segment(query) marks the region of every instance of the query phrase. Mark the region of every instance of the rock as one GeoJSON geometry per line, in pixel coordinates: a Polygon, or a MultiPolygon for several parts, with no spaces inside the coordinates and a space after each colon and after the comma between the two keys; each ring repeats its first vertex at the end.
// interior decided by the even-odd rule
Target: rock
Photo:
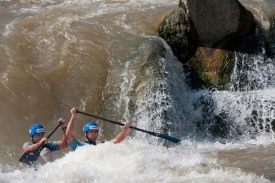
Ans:
{"type": "Polygon", "coordinates": [[[197,36],[197,40],[200,46],[214,47],[222,48],[225,43],[222,42],[233,40],[233,42],[235,37],[240,37],[254,33],[255,27],[255,22],[252,14],[237,0],[180,0],[180,7],[186,9],[187,13],[187,21],[193,26],[192,30],[197,36]]]}
{"type": "Polygon", "coordinates": [[[231,49],[236,47],[237,42],[243,38],[253,34],[255,30],[256,24],[252,14],[237,0],[179,0],[179,8],[176,9],[167,16],[159,26],[159,34],[171,47],[174,53],[190,73],[192,83],[203,85],[220,89],[227,89],[234,62],[228,58],[230,58],[230,54],[235,50],[231,49]]]}
{"type": "Polygon", "coordinates": [[[159,28],[159,32],[160,36],[164,38],[166,41],[171,47],[175,55],[179,56],[183,62],[189,60],[194,54],[197,48],[195,40],[193,40],[192,32],[190,30],[190,26],[186,20],[186,13],[185,9],[181,8],[177,8],[166,17],[164,21],[160,24],[159,28]]]}

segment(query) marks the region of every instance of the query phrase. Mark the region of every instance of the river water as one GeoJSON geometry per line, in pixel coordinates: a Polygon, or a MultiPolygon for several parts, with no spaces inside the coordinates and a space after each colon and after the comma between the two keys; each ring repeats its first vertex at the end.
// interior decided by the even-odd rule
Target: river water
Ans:
{"type": "MultiPolygon", "coordinates": [[[[254,90],[240,91],[222,91],[191,90],[185,82],[185,73],[169,47],[158,35],[158,26],[165,16],[179,5],[177,0],[144,0],[140,1],[128,0],[1,0],[0,4],[0,101],[1,116],[0,139],[1,154],[0,159],[0,182],[42,182],[166,182],[275,182],[275,142],[273,130],[262,130],[263,126],[268,128],[275,118],[275,86],[273,82],[275,75],[275,60],[271,59],[264,67],[259,64],[265,56],[264,49],[262,55],[256,55],[249,61],[258,65],[250,71],[251,78],[257,78],[256,87],[261,83],[261,87],[254,90]],[[57,124],[58,118],[63,117],[68,121],[70,117],[70,110],[74,105],[82,111],[116,121],[129,122],[134,126],[151,131],[163,132],[164,128],[168,134],[182,140],[178,144],[163,142],[155,137],[132,130],[126,140],[116,145],[108,142],[98,145],[79,148],[73,153],[67,148],[55,153],[56,161],[41,167],[35,172],[19,162],[23,143],[30,140],[28,136],[28,127],[36,121],[45,125],[47,135],[57,124]],[[208,114],[208,119],[212,119],[212,114],[226,113],[231,120],[230,138],[211,137],[204,129],[197,130],[195,122],[204,120],[203,109],[200,105],[201,98],[214,104],[208,114]],[[254,129],[245,122],[256,110],[260,116],[253,117],[254,129]],[[157,64],[151,64],[157,56],[157,64]]],[[[275,4],[273,0],[242,0],[243,5],[250,10],[268,33],[273,34],[274,22],[271,18],[275,13],[275,4]]],[[[110,140],[120,130],[120,126],[93,119],[98,122],[100,129],[99,140],[110,140]]],[[[86,121],[92,119],[79,114],[75,128],[75,137],[82,139],[81,127],[86,121]]],[[[50,138],[56,140],[61,138],[61,129],[50,138]]]]}

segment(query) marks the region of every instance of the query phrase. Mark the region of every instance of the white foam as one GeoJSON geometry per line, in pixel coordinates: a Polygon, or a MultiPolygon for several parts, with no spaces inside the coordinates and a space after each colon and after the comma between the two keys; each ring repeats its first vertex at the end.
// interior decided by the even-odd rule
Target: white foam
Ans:
{"type": "Polygon", "coordinates": [[[52,163],[48,163],[35,171],[31,169],[26,169],[22,171],[18,170],[4,173],[0,173],[0,183],[13,182],[23,183],[36,182],[40,183],[51,182],[65,183],[84,182],[153,182],[216,182],[270,182],[265,179],[252,174],[246,174],[237,169],[232,168],[224,169],[217,167],[217,163],[216,159],[210,158],[196,150],[198,146],[184,140],[180,145],[173,148],[166,148],[162,146],[155,146],[136,140],[126,140],[122,143],[116,144],[109,142],[95,146],[86,146],[78,148],[75,152],[69,152],[64,157],[59,159],[52,163]]]}

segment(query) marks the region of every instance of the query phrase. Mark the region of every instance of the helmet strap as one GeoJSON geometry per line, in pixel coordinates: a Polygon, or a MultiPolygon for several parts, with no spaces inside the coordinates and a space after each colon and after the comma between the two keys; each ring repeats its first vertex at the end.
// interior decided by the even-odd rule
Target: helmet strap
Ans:
{"type": "Polygon", "coordinates": [[[30,138],[32,139],[32,143],[35,144],[36,143],[33,138],[33,136],[30,138]]]}
{"type": "Polygon", "coordinates": [[[87,132],[85,132],[86,134],[86,139],[87,139],[89,140],[84,142],[86,142],[93,145],[96,145],[96,142],[92,141],[87,135],[87,132]]]}

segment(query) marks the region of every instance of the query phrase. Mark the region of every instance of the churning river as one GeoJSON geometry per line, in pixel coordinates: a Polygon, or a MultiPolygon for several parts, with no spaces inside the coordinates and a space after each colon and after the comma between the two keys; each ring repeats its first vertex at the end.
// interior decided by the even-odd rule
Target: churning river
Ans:
{"type": "MultiPolygon", "coordinates": [[[[260,87],[253,90],[241,91],[236,90],[224,91],[192,90],[185,82],[186,73],[168,45],[158,36],[158,26],[167,14],[178,7],[179,0],[26,0],[0,0],[0,7],[0,133],[0,183],[39,183],[52,182],[65,183],[116,182],[127,183],[131,182],[194,183],[249,182],[262,183],[275,181],[275,135],[273,130],[262,130],[275,120],[275,60],[270,59],[267,65],[260,64],[265,56],[264,47],[262,55],[256,55],[248,61],[256,66],[248,72],[255,85],[260,87]],[[70,117],[70,109],[75,106],[82,111],[120,122],[129,122],[134,126],[151,131],[163,133],[164,129],[171,136],[181,139],[181,143],[164,142],[156,137],[132,130],[124,142],[115,145],[109,142],[95,146],[87,146],[72,152],[67,148],[55,153],[56,160],[34,171],[18,161],[23,152],[22,147],[23,143],[30,140],[28,133],[29,126],[36,122],[43,124],[48,135],[57,124],[57,120],[62,117],[69,121],[70,117]],[[213,104],[206,117],[210,120],[214,114],[225,113],[231,118],[230,138],[211,137],[204,129],[197,130],[196,121],[203,121],[205,117],[201,103],[202,99],[213,104]],[[253,128],[245,122],[256,110],[258,115],[254,120],[253,128]],[[158,60],[155,64],[150,62],[151,58],[158,60]],[[159,45],[163,46],[165,50],[157,50],[159,45]]],[[[241,3],[248,9],[252,11],[255,17],[269,33],[274,32],[274,19],[268,18],[275,15],[275,2],[271,0],[242,0],[241,3]]],[[[109,140],[120,131],[120,127],[100,120],[93,119],[101,126],[99,140],[109,140]]],[[[85,122],[91,118],[79,114],[75,128],[77,138],[82,139],[81,128],[85,122]]],[[[63,136],[60,129],[49,140],[58,140],[63,136]]]]}

